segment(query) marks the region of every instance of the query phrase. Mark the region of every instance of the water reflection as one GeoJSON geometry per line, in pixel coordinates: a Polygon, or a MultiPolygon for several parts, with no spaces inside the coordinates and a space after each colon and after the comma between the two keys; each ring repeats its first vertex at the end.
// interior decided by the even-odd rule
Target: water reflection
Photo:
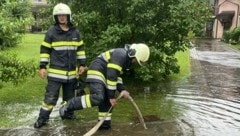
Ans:
{"type": "Polygon", "coordinates": [[[205,135],[218,136],[226,136],[224,135],[238,136],[240,132],[240,114],[239,87],[240,75],[239,71],[240,67],[240,57],[239,52],[222,45],[218,42],[214,41],[210,41],[200,40],[196,48],[191,49],[191,55],[192,59],[191,62],[191,66],[192,73],[188,80],[180,86],[178,87],[176,94],[170,94],[167,96],[175,100],[175,102],[179,103],[178,107],[184,109],[183,115],[180,118],[191,125],[194,129],[194,135],[199,136],[205,135]]]}

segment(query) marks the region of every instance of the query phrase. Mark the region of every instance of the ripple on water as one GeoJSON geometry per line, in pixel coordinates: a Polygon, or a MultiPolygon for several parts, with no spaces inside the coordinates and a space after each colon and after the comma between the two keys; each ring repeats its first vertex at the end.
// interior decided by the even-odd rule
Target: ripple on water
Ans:
{"type": "Polygon", "coordinates": [[[225,100],[216,98],[212,98],[208,96],[202,96],[195,92],[201,92],[199,91],[187,89],[179,89],[178,93],[176,94],[170,94],[169,93],[168,98],[173,99],[178,105],[177,104],[179,110],[183,110],[182,115],[180,118],[189,124],[194,127],[194,133],[197,135],[228,135],[235,136],[239,135],[240,131],[240,101],[234,100],[225,100]]]}

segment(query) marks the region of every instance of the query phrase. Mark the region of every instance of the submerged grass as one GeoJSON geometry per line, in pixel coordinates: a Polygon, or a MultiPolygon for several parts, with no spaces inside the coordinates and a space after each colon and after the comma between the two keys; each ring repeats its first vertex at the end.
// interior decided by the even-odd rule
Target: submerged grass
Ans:
{"type": "MultiPolygon", "coordinates": [[[[11,83],[0,83],[0,93],[1,91],[0,100],[0,118],[0,128],[13,127],[25,125],[32,125],[36,119],[38,115],[40,106],[44,96],[47,79],[42,79],[37,75],[32,78],[28,78],[22,83],[16,86],[11,83]]],[[[176,115],[174,107],[174,102],[170,100],[165,99],[164,91],[159,92],[155,89],[154,93],[146,94],[138,90],[137,93],[131,92],[136,102],[144,115],[156,115],[163,119],[172,119],[176,115]]],[[[27,60],[32,60],[34,65],[34,63],[38,64],[39,54],[39,47],[44,37],[44,34],[26,34],[23,38],[22,43],[18,46],[14,48],[9,49],[5,51],[1,51],[1,53],[16,53],[20,59],[27,60]]],[[[118,106],[114,109],[113,120],[115,122],[128,122],[133,119],[136,114],[131,106],[130,102],[124,100],[120,100],[118,106]]],[[[189,51],[177,53],[178,62],[181,68],[179,74],[174,74],[170,76],[173,79],[180,80],[184,77],[188,76],[190,71],[189,60],[189,51]]],[[[78,117],[80,117],[80,122],[87,122],[92,120],[96,121],[97,117],[97,108],[92,108],[76,112],[78,117]]],[[[54,118],[60,119],[58,115],[54,118]]],[[[57,110],[54,114],[58,114],[57,110]]]]}

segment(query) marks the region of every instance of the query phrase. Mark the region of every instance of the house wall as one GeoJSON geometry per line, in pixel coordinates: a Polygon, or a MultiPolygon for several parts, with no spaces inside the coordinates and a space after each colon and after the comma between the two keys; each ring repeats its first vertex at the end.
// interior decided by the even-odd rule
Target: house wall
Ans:
{"type": "Polygon", "coordinates": [[[41,31],[41,27],[40,24],[41,19],[38,15],[37,17],[37,14],[41,8],[46,8],[47,6],[47,0],[30,0],[31,4],[32,14],[35,20],[34,24],[31,26],[30,27],[30,31],[34,32],[35,31],[41,31]]]}
{"type": "Polygon", "coordinates": [[[30,0],[33,6],[42,5],[47,5],[47,0],[30,0]]]}
{"type": "MultiPolygon", "coordinates": [[[[237,27],[238,26],[240,26],[239,14],[240,10],[240,0],[219,0],[217,5],[215,5],[215,12],[216,16],[222,12],[225,11],[234,11],[235,13],[231,21],[232,21],[230,29],[233,29],[237,27]]],[[[219,19],[215,19],[214,22],[213,31],[212,36],[213,34],[213,38],[222,38],[224,32],[224,28],[223,24],[219,19]]]]}

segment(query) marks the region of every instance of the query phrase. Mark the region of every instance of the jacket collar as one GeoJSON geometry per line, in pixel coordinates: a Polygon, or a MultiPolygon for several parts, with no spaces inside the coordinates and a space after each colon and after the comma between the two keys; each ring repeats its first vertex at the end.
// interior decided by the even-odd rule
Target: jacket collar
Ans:
{"type": "MultiPolygon", "coordinates": [[[[63,31],[60,26],[59,24],[54,24],[56,30],[60,32],[64,32],[63,31]]],[[[69,26],[69,30],[67,31],[70,31],[76,28],[74,26],[70,24],[71,25],[67,25],[69,26]]]]}

